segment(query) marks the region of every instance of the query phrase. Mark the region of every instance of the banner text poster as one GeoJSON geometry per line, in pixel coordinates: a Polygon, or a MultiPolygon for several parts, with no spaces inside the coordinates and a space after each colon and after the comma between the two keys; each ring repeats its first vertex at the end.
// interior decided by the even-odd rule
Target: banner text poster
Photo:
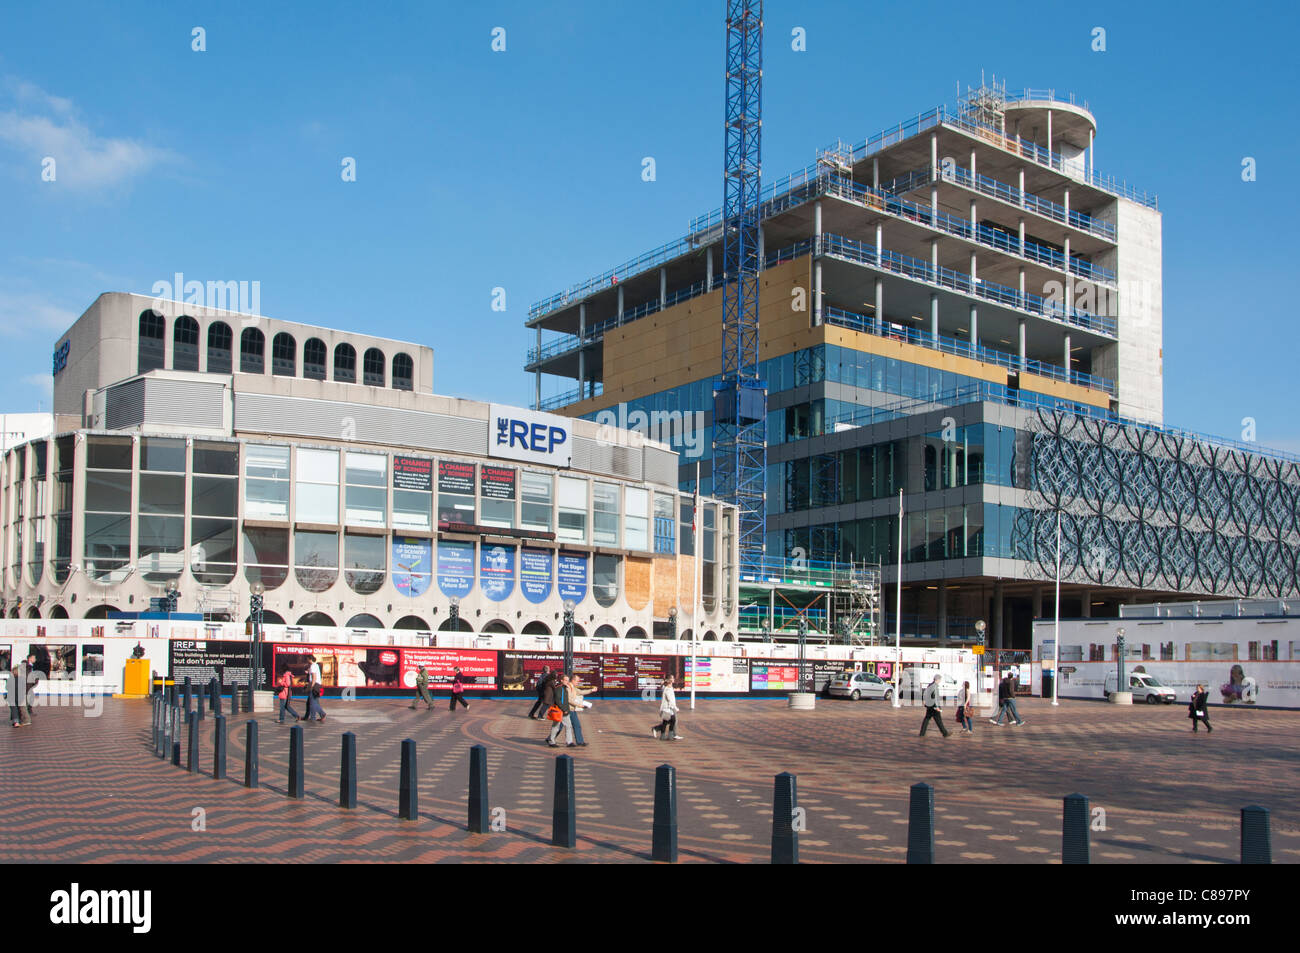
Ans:
{"type": "MultiPolygon", "coordinates": [[[[502,653],[501,683],[503,691],[517,692],[534,694],[546,668],[555,673],[563,670],[563,654],[551,652],[528,652],[506,651],[502,653]]],[[[574,653],[574,673],[579,679],[584,693],[594,693],[602,690],[602,656],[591,653],[574,653]]]]}
{"type": "Polygon", "coordinates": [[[695,683],[696,692],[719,692],[747,694],[750,689],[749,659],[726,657],[688,657],[685,661],[685,690],[691,689],[693,672],[698,671],[698,679],[695,683]]]}
{"type": "Polygon", "coordinates": [[[419,665],[423,665],[430,678],[430,688],[449,689],[453,681],[456,667],[461,669],[462,683],[466,691],[492,691],[496,687],[498,671],[498,652],[494,650],[447,649],[431,648],[402,648],[401,653],[401,687],[411,690],[415,688],[419,665]]]}
{"type": "Polygon", "coordinates": [[[559,552],[558,556],[557,569],[558,592],[562,600],[571,600],[576,604],[580,604],[586,596],[588,573],[588,554],[559,552]]]}
{"type": "Polygon", "coordinates": [[[553,551],[546,549],[522,547],[519,556],[519,571],[521,592],[530,603],[539,604],[549,598],[552,586],[553,564],[553,551]]]}
{"type": "Polygon", "coordinates": [[[432,459],[397,455],[393,459],[393,471],[392,482],[394,488],[430,492],[432,488],[432,459]]]}
{"type": "Polygon", "coordinates": [[[469,594],[473,587],[474,579],[474,555],[475,545],[472,541],[439,540],[437,545],[438,559],[438,579],[439,587],[443,594],[449,597],[463,597],[469,594]]]}
{"type": "Polygon", "coordinates": [[[613,691],[637,691],[637,657],[633,655],[621,654],[607,654],[602,657],[602,674],[603,684],[606,689],[613,691]]]}
{"type": "Polygon", "coordinates": [[[799,671],[797,665],[782,665],[754,660],[751,667],[751,683],[753,691],[796,691],[799,687],[799,671]]]}
{"type": "Polygon", "coordinates": [[[178,684],[188,675],[195,685],[206,685],[211,678],[217,677],[223,685],[239,683],[246,685],[250,675],[249,646],[248,641],[180,640],[170,640],[169,645],[169,673],[178,684]]]}
{"type": "Polygon", "coordinates": [[[310,656],[314,656],[321,669],[322,684],[327,688],[353,687],[397,689],[400,666],[399,649],[386,648],[328,645],[277,644],[273,647],[273,683],[286,669],[291,673],[295,688],[304,689],[309,683],[310,656]]]}
{"type": "Polygon", "coordinates": [[[475,464],[471,463],[444,460],[438,463],[438,493],[445,494],[464,495],[473,496],[475,492],[475,464]]]}
{"type": "Polygon", "coordinates": [[[816,661],[809,663],[809,668],[814,680],[814,691],[819,693],[823,691],[832,679],[840,677],[846,673],[854,671],[855,667],[854,663],[850,661],[816,661]]]}
{"type": "Polygon", "coordinates": [[[513,545],[491,544],[485,542],[481,547],[480,588],[490,601],[501,602],[510,596],[514,589],[515,559],[516,549],[513,545]]]}
{"type": "Polygon", "coordinates": [[[680,686],[683,680],[684,658],[679,656],[655,656],[637,655],[636,662],[637,689],[642,691],[661,687],[665,678],[671,677],[676,685],[680,686]]]}
{"type": "Polygon", "coordinates": [[[419,597],[428,591],[432,577],[432,540],[415,537],[393,536],[391,559],[393,569],[392,574],[394,586],[402,595],[413,598],[419,597]]]}
{"type": "Polygon", "coordinates": [[[481,495],[483,499],[514,500],[516,496],[516,469],[509,467],[500,467],[482,463],[480,467],[480,483],[481,495]]]}

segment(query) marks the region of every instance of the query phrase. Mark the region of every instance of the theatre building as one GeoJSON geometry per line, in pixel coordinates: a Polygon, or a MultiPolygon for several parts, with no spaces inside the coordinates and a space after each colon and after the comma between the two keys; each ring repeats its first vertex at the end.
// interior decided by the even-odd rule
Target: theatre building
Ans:
{"type": "Polygon", "coordinates": [[[419,345],[119,293],[103,294],[55,344],[52,432],[9,446],[0,465],[4,618],[97,620],[157,608],[155,598],[212,621],[245,622],[254,593],[263,593],[265,624],[278,634],[309,627],[559,635],[569,601],[578,637],[620,639],[686,637],[694,625],[701,640],[734,640],[737,629],[735,513],[722,503],[678,492],[678,454],[639,434],[539,412],[434,395],[432,349],[419,345]]]}

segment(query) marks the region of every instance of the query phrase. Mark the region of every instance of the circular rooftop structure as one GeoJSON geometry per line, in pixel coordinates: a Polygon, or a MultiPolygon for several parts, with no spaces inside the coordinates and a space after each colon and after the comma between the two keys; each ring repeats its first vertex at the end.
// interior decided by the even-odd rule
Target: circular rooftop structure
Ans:
{"type": "Polygon", "coordinates": [[[1026,98],[1007,102],[1004,108],[1005,128],[1008,135],[1016,135],[1044,146],[1048,146],[1048,114],[1051,113],[1051,149],[1060,152],[1060,144],[1065,143],[1080,149],[1088,148],[1091,137],[1096,135],[1097,125],[1094,115],[1084,106],[1044,96],[1032,95],[1026,98]]]}

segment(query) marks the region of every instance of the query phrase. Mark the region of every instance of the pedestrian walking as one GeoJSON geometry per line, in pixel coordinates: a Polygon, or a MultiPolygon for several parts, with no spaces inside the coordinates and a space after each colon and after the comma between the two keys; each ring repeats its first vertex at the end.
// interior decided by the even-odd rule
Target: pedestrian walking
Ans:
{"type": "Polygon", "coordinates": [[[284,724],[286,713],[292,716],[295,722],[301,719],[291,705],[293,677],[291,673],[286,667],[278,680],[279,690],[276,695],[280,699],[279,718],[279,723],[284,724]]]}
{"type": "Polygon", "coordinates": [[[973,698],[969,681],[965,681],[958,697],[956,710],[958,724],[968,733],[973,733],[973,715],[974,711],[973,698]]]}
{"type": "Polygon", "coordinates": [[[549,703],[546,699],[548,689],[551,685],[552,679],[552,673],[549,666],[544,666],[541,677],[536,685],[537,699],[527,716],[531,719],[545,720],[547,707],[549,709],[549,703]]]}
{"type": "Polygon", "coordinates": [[[1192,695],[1189,705],[1189,717],[1192,721],[1192,732],[1197,733],[1199,721],[1204,723],[1208,733],[1212,731],[1212,727],[1208,719],[1208,692],[1204,684],[1198,684],[1192,695]]]}
{"type": "Polygon", "coordinates": [[[323,681],[321,667],[313,654],[308,656],[310,664],[308,676],[309,676],[308,705],[306,718],[309,722],[314,720],[322,722],[327,718],[320,701],[323,694],[323,681]]]}
{"type": "Polygon", "coordinates": [[[677,715],[679,710],[675,700],[674,683],[671,675],[664,679],[662,686],[660,705],[660,724],[651,728],[652,737],[661,740],[681,740],[681,736],[677,732],[677,715]]]}
{"type": "Polygon", "coordinates": [[[942,680],[940,675],[936,674],[930,684],[922,693],[926,711],[920,730],[920,736],[924,737],[931,720],[935,721],[944,737],[949,737],[949,733],[943,723],[940,710],[941,698],[940,686],[942,680]]]}
{"type": "Polygon", "coordinates": [[[34,718],[33,702],[35,695],[35,688],[43,676],[42,672],[35,667],[36,659],[35,654],[29,654],[26,659],[24,681],[25,689],[23,699],[25,712],[24,725],[30,725],[34,718]]]}
{"type": "Polygon", "coordinates": [[[569,678],[568,687],[569,716],[573,729],[577,746],[587,746],[583,736],[580,719],[580,714],[584,708],[584,696],[577,673],[569,678]]]}
{"type": "Polygon", "coordinates": [[[424,665],[419,665],[417,671],[416,682],[417,694],[409,707],[413,711],[422,700],[426,706],[426,711],[432,710],[433,704],[433,699],[431,694],[428,689],[429,677],[424,665]]]}
{"type": "Polygon", "coordinates": [[[561,727],[564,727],[567,746],[575,746],[572,722],[567,709],[568,703],[568,677],[561,674],[555,684],[554,691],[554,704],[548,711],[548,716],[553,723],[547,739],[548,747],[558,747],[557,740],[561,727]]]}
{"type": "Polygon", "coordinates": [[[22,718],[23,690],[18,687],[21,685],[25,686],[25,675],[20,673],[22,663],[21,661],[9,670],[0,673],[6,683],[7,695],[9,707],[9,718],[12,727],[26,726],[22,718]]]}
{"type": "Polygon", "coordinates": [[[996,719],[990,718],[990,722],[1000,726],[1004,715],[1010,714],[1015,725],[1020,726],[1025,724],[1024,720],[1019,716],[1014,697],[1014,683],[1012,675],[1008,674],[1000,681],[998,690],[999,706],[999,711],[996,719]]]}
{"type": "Polygon", "coordinates": [[[461,670],[458,666],[454,672],[449,703],[449,710],[455,712],[457,703],[467,709],[469,707],[463,696],[464,686],[462,678],[461,670]]]}

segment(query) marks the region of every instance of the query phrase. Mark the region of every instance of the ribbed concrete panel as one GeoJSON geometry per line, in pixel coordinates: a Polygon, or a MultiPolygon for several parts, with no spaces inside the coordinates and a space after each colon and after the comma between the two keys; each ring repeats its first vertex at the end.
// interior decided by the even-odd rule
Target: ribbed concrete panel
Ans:
{"type": "Polygon", "coordinates": [[[487,421],[398,409],[260,394],[236,393],[233,425],[236,431],[315,437],[333,440],[346,439],[369,443],[484,455],[487,447],[487,421]]]}
{"type": "Polygon", "coordinates": [[[224,387],[222,383],[190,380],[158,379],[132,382],[144,384],[144,418],[150,424],[182,426],[207,429],[224,427],[224,387]]]}
{"type": "Polygon", "coordinates": [[[111,430],[139,427],[144,421],[145,409],[145,380],[135,379],[108,389],[104,397],[103,428],[111,430]]]}
{"type": "Polygon", "coordinates": [[[642,451],[582,437],[574,437],[572,464],[573,469],[621,477],[639,481],[643,479],[642,451]]]}
{"type": "Polygon", "coordinates": [[[677,454],[670,452],[646,446],[644,450],[644,478],[646,482],[676,486],[678,479],[678,471],[679,459],[677,454]]]}

